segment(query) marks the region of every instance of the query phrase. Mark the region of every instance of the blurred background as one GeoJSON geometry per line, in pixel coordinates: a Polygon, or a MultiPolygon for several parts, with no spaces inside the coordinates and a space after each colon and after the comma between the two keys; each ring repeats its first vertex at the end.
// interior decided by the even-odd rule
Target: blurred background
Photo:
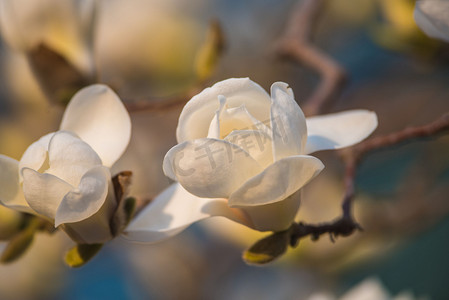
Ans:
{"type": "MultiPolygon", "coordinates": [[[[279,260],[265,267],[247,266],[241,259],[242,251],[264,235],[222,219],[212,219],[194,225],[174,238],[155,245],[134,244],[122,239],[113,240],[87,265],[79,269],[69,269],[61,259],[71,243],[63,234],[39,234],[23,258],[15,262],[0,266],[0,299],[324,299],[449,299],[449,135],[439,136],[369,153],[360,165],[356,183],[355,217],[365,230],[332,242],[325,236],[315,243],[306,238],[279,260]],[[359,296],[349,298],[351,291],[359,296]]],[[[176,97],[187,97],[191,91],[230,77],[249,77],[266,89],[275,81],[286,81],[292,88],[299,104],[303,105],[321,80],[316,71],[290,61],[280,60],[274,53],[275,44],[285,29],[288,17],[297,1],[287,0],[190,0],[110,0],[100,1],[88,35],[94,76],[63,47],[53,49],[75,65],[89,80],[109,84],[127,103],[162,103],[176,97]],[[205,72],[198,69],[198,61],[211,41],[211,20],[217,21],[223,34],[224,48],[216,64],[205,72]]],[[[369,109],[378,113],[379,125],[374,136],[429,123],[449,110],[449,44],[426,37],[413,21],[414,0],[358,0],[325,1],[313,31],[313,42],[338,62],[350,78],[327,112],[334,112],[357,108],[369,109]]],[[[64,109],[63,101],[55,101],[36,63],[37,53],[11,47],[5,35],[0,44],[0,153],[19,159],[28,145],[44,134],[57,129],[64,109]]],[[[132,109],[133,135],[129,148],[113,170],[133,170],[132,196],[152,198],[171,183],[163,174],[161,164],[164,155],[174,144],[177,119],[182,108],[182,103],[162,109],[132,109]]],[[[306,189],[298,219],[311,223],[326,222],[339,216],[343,189],[343,164],[336,153],[322,152],[317,154],[327,167],[306,189]]],[[[0,206],[0,232],[6,233],[18,226],[20,214],[0,206]]]]}

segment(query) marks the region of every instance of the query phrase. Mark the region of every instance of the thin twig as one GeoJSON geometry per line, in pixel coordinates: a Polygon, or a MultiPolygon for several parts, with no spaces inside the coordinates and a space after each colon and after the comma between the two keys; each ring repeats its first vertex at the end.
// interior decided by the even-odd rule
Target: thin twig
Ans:
{"type": "Polygon", "coordinates": [[[425,125],[413,127],[408,127],[400,131],[381,136],[370,138],[356,145],[341,151],[343,159],[345,163],[345,174],[344,178],[345,186],[345,195],[342,204],[343,215],[347,217],[351,215],[351,209],[355,191],[354,189],[357,167],[362,158],[368,153],[375,150],[378,150],[395,145],[412,141],[420,138],[433,137],[445,131],[449,131],[449,111],[437,119],[425,125]]]}
{"type": "Polygon", "coordinates": [[[428,124],[422,126],[408,127],[400,131],[389,134],[368,139],[352,147],[342,151],[344,159],[348,165],[352,159],[356,163],[367,153],[374,150],[378,150],[384,148],[402,143],[411,141],[415,139],[435,136],[449,129],[449,111],[437,119],[428,124]]]}
{"type": "Polygon", "coordinates": [[[305,101],[304,111],[307,116],[319,114],[326,106],[330,104],[330,100],[336,97],[341,90],[346,78],[346,74],[342,66],[329,56],[312,44],[310,40],[313,28],[317,20],[323,4],[323,0],[304,0],[298,2],[290,17],[284,34],[278,42],[276,50],[277,54],[283,57],[289,58],[295,61],[306,65],[311,68],[316,70],[321,76],[321,81],[315,89],[311,96],[305,101]]]}
{"type": "Polygon", "coordinates": [[[174,98],[157,100],[142,100],[125,102],[125,106],[129,112],[148,111],[146,112],[153,111],[162,111],[171,109],[178,106],[183,105],[187,102],[188,98],[186,97],[178,97],[174,98]]]}
{"type": "Polygon", "coordinates": [[[290,243],[291,246],[294,247],[298,244],[299,240],[304,237],[310,235],[313,240],[318,240],[320,236],[327,233],[330,237],[331,241],[333,242],[335,237],[340,236],[348,236],[352,234],[355,230],[363,230],[358,223],[357,223],[350,217],[344,216],[332,222],[319,224],[315,225],[302,223],[294,223],[291,228],[290,243]]]}
{"type": "Polygon", "coordinates": [[[329,233],[331,240],[338,236],[347,236],[351,234],[356,230],[361,230],[360,225],[353,219],[352,212],[352,205],[355,193],[355,183],[357,167],[362,158],[367,154],[372,151],[381,149],[402,143],[410,142],[422,138],[433,137],[444,132],[449,131],[449,111],[436,120],[423,126],[409,127],[397,132],[368,139],[354,146],[342,151],[342,157],[345,163],[345,174],[344,178],[345,186],[345,194],[342,203],[342,216],[331,222],[314,225],[302,223],[294,223],[292,226],[290,245],[294,247],[298,242],[302,238],[309,235],[315,240],[325,233],[329,233]]]}
{"type": "Polygon", "coordinates": [[[352,204],[355,192],[354,186],[355,186],[356,173],[358,165],[365,155],[372,151],[386,148],[392,146],[413,141],[422,138],[434,137],[444,132],[449,130],[449,111],[437,119],[425,125],[413,127],[408,127],[402,130],[385,135],[371,138],[364,141],[356,145],[341,151],[343,159],[345,163],[345,174],[344,178],[345,188],[345,195],[342,203],[343,217],[350,218],[352,219],[351,214],[352,204]]]}
{"type": "Polygon", "coordinates": [[[428,124],[422,126],[408,127],[400,131],[368,139],[354,146],[341,151],[342,157],[345,163],[345,175],[344,179],[345,185],[345,194],[342,206],[343,214],[347,216],[350,215],[351,206],[354,195],[354,183],[356,176],[356,172],[358,164],[363,157],[369,152],[382,149],[388,147],[415,140],[419,138],[423,138],[435,136],[445,131],[449,130],[449,112],[443,115],[436,120],[428,124]]]}
{"type": "Polygon", "coordinates": [[[186,94],[169,98],[153,99],[147,99],[135,100],[133,101],[129,100],[125,102],[125,106],[129,112],[139,112],[146,111],[144,112],[157,111],[163,111],[172,109],[180,106],[185,104],[188,100],[202,90],[203,84],[201,84],[201,87],[195,87],[190,90],[186,94]]]}

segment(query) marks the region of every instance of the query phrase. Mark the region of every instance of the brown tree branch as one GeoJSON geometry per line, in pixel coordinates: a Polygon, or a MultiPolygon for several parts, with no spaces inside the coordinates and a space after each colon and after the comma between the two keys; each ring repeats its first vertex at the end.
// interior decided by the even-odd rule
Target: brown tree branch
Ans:
{"type": "Polygon", "coordinates": [[[301,238],[310,235],[314,241],[322,235],[328,233],[331,239],[338,236],[347,236],[351,234],[356,230],[361,230],[360,225],[352,218],[352,205],[355,194],[355,183],[357,167],[359,163],[365,155],[372,151],[377,150],[423,138],[433,137],[449,131],[449,112],[443,115],[436,120],[422,126],[411,127],[389,134],[368,139],[350,148],[341,151],[343,159],[345,163],[345,174],[344,178],[345,188],[345,194],[342,203],[342,216],[332,222],[313,225],[302,223],[294,223],[291,228],[290,239],[290,246],[295,247],[301,238]]]}
{"type": "Polygon", "coordinates": [[[188,99],[187,97],[176,97],[172,98],[156,100],[145,100],[129,101],[125,102],[126,109],[130,112],[137,112],[146,111],[148,112],[153,111],[160,111],[169,110],[178,106],[184,105],[188,99]]]}
{"type": "MultiPolygon", "coordinates": [[[[278,55],[304,64],[320,73],[321,81],[307,101],[303,109],[307,116],[318,114],[324,110],[342,89],[346,76],[344,69],[334,60],[312,44],[310,40],[313,29],[325,0],[304,0],[298,2],[290,17],[284,34],[278,42],[276,50],[278,55]]],[[[294,223],[288,232],[290,246],[295,247],[301,238],[309,235],[315,240],[325,233],[329,233],[332,241],[335,236],[348,236],[356,230],[361,230],[359,224],[352,217],[352,206],[355,193],[355,183],[357,168],[360,161],[368,152],[381,149],[420,138],[435,136],[449,129],[449,112],[427,125],[415,127],[408,127],[403,130],[386,135],[372,138],[360,143],[341,152],[345,165],[345,173],[344,177],[345,193],[342,202],[342,216],[331,222],[313,225],[302,223],[294,223]]],[[[260,245],[264,244],[262,239],[260,245]]]]}
{"type": "Polygon", "coordinates": [[[415,139],[429,137],[437,135],[449,129],[449,111],[437,119],[428,124],[422,126],[408,127],[400,131],[381,136],[370,138],[348,149],[342,150],[343,157],[347,164],[352,160],[356,162],[360,160],[362,156],[371,151],[377,150],[402,143],[408,142],[415,139]]]}
{"type": "Polygon", "coordinates": [[[295,247],[298,243],[300,239],[306,236],[310,235],[313,240],[318,240],[321,235],[325,234],[329,234],[331,240],[334,241],[334,237],[341,236],[348,236],[352,234],[355,230],[362,230],[359,224],[354,221],[351,217],[342,216],[342,217],[332,222],[319,224],[315,225],[302,223],[302,222],[292,224],[290,242],[290,246],[295,247]]]}
{"type": "Polygon", "coordinates": [[[421,138],[435,136],[445,131],[449,130],[449,112],[443,115],[436,120],[428,124],[422,126],[408,127],[400,131],[381,136],[370,138],[354,146],[341,151],[343,159],[345,163],[345,175],[344,179],[345,185],[345,195],[342,207],[344,215],[349,215],[351,207],[352,200],[354,196],[354,185],[356,174],[357,165],[364,156],[371,151],[383,149],[391,146],[412,141],[421,138]]]}
{"type": "Polygon", "coordinates": [[[284,34],[277,44],[276,51],[279,56],[291,59],[301,64],[301,63],[317,71],[321,75],[321,80],[310,97],[305,102],[304,111],[307,116],[319,114],[330,102],[334,98],[338,95],[342,88],[346,78],[346,73],[341,65],[310,42],[313,27],[318,19],[324,0],[304,0],[298,2],[290,17],[284,34]]]}
{"type": "Polygon", "coordinates": [[[176,96],[169,98],[151,99],[129,100],[125,101],[125,106],[129,112],[140,112],[144,111],[148,112],[155,111],[164,111],[172,109],[180,106],[185,104],[190,98],[197,94],[201,91],[203,86],[202,86],[192,88],[192,89],[183,95],[176,96]]]}
{"type": "Polygon", "coordinates": [[[411,142],[418,139],[425,138],[434,137],[445,132],[449,131],[449,111],[437,119],[425,125],[413,127],[408,127],[402,130],[385,135],[371,138],[344,150],[341,150],[341,156],[345,163],[345,174],[344,178],[345,188],[345,195],[342,203],[343,217],[348,217],[352,219],[351,214],[352,203],[355,193],[355,184],[357,167],[364,156],[370,152],[379,150],[399,144],[411,142]]]}

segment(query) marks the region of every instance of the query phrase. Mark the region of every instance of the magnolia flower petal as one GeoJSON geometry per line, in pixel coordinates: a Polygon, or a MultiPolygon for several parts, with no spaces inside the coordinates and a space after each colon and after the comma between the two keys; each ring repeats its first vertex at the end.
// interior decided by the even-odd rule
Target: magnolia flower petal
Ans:
{"type": "Polygon", "coordinates": [[[48,164],[46,167],[45,162],[48,158],[47,154],[49,145],[51,139],[55,133],[54,132],[46,135],[42,137],[37,141],[30,145],[23,154],[19,164],[18,172],[23,168],[29,168],[33,169],[37,171],[44,171],[41,169],[48,168],[48,164]]]}
{"type": "Polygon", "coordinates": [[[292,96],[293,93],[286,83],[280,82],[276,82],[271,87],[271,93],[272,103],[270,116],[273,140],[273,149],[274,161],[290,156],[302,154],[307,140],[307,128],[304,114],[292,96]]]}
{"type": "Polygon", "coordinates": [[[262,132],[271,138],[271,129],[268,128],[267,125],[257,119],[249,113],[244,104],[237,107],[227,108],[226,97],[219,95],[220,106],[210,124],[207,137],[210,138],[223,139],[232,132],[238,130],[257,130],[262,132]]]}
{"type": "MultiPolygon", "coordinates": [[[[71,239],[80,244],[91,244],[104,243],[110,240],[114,237],[111,228],[111,221],[117,209],[117,202],[113,185],[109,182],[108,185],[108,192],[103,204],[99,210],[91,216],[78,222],[72,223],[65,223],[60,226],[61,229],[69,235],[71,239]]],[[[102,175],[100,170],[96,170],[100,172],[100,178],[102,175]]],[[[98,169],[103,167],[94,167],[98,169]]],[[[109,175],[109,170],[107,170],[107,171],[109,175]]],[[[109,177],[107,181],[110,181],[109,177]]]]}
{"type": "Polygon", "coordinates": [[[56,214],[56,212],[60,203],[64,197],[73,187],[69,184],[53,175],[49,174],[42,174],[29,168],[25,168],[21,170],[23,178],[23,192],[26,200],[31,208],[38,213],[54,221],[56,214]]]}
{"type": "Polygon", "coordinates": [[[223,216],[248,226],[248,222],[240,212],[239,210],[229,208],[225,199],[221,199],[199,198],[187,192],[179,183],[174,183],[160,194],[148,205],[144,209],[130,224],[125,231],[125,237],[135,241],[146,242],[156,242],[168,238],[177,234],[193,223],[213,216],[223,216]]]}
{"type": "Polygon", "coordinates": [[[237,130],[231,132],[224,140],[229,142],[238,146],[244,150],[261,165],[262,169],[273,163],[272,145],[271,138],[265,133],[259,131],[251,130],[237,130]]]}
{"type": "Polygon", "coordinates": [[[0,203],[5,206],[18,210],[26,212],[31,212],[31,210],[23,195],[22,189],[20,185],[19,176],[19,162],[9,157],[0,154],[0,203]]]}
{"type": "Polygon", "coordinates": [[[320,160],[312,156],[298,155],[284,158],[274,163],[268,167],[261,173],[248,180],[240,188],[230,195],[228,204],[232,207],[244,207],[265,205],[282,201],[301,188],[317,175],[324,167],[320,160]]]}
{"type": "Polygon", "coordinates": [[[220,102],[219,108],[215,113],[215,114],[209,126],[208,135],[207,133],[207,138],[211,138],[220,139],[220,116],[222,112],[225,107],[226,102],[226,98],[222,95],[219,95],[218,98],[219,104],[220,102]]]}
{"type": "MultiPolygon", "coordinates": [[[[271,131],[263,122],[259,121],[249,113],[244,104],[240,106],[223,110],[220,116],[219,125],[220,123],[220,138],[223,139],[231,132],[237,130],[258,130],[270,136],[271,136],[271,131]]],[[[269,121],[264,122],[269,124],[269,121]]]]}
{"type": "Polygon", "coordinates": [[[101,160],[92,148],[86,143],[78,138],[73,133],[62,131],[58,131],[50,141],[48,153],[49,159],[49,169],[45,172],[54,175],[74,186],[78,186],[82,176],[90,169],[95,166],[102,164],[101,160]]]}
{"type": "Polygon", "coordinates": [[[206,137],[208,133],[209,126],[214,117],[215,112],[219,109],[220,104],[217,100],[220,94],[226,98],[228,107],[237,107],[244,104],[249,113],[262,122],[268,121],[270,116],[269,111],[271,103],[270,98],[266,91],[256,83],[247,78],[232,78],[216,83],[212,87],[207,88],[197,95],[192,98],[184,107],[180,115],[177,131],[177,136],[178,144],[190,140],[206,137]]]}
{"type": "Polygon", "coordinates": [[[294,220],[298,211],[300,204],[300,200],[301,190],[299,190],[283,200],[273,203],[264,205],[240,207],[240,208],[245,214],[251,223],[251,227],[259,231],[274,231],[276,232],[285,230],[289,228],[294,220]]]}
{"type": "Polygon", "coordinates": [[[108,168],[102,166],[98,166],[88,170],[81,179],[79,186],[66,194],[62,200],[57,210],[55,220],[55,227],[56,227],[63,223],[72,223],[81,221],[90,217],[100,210],[106,199],[111,176],[108,168]]]}
{"type": "Polygon", "coordinates": [[[189,192],[199,197],[220,198],[226,198],[234,191],[241,186],[243,182],[262,171],[262,167],[245,151],[239,147],[223,140],[211,139],[205,138],[186,142],[177,145],[168,151],[164,159],[163,168],[166,175],[173,179],[178,181],[189,192]]]}
{"type": "Polygon", "coordinates": [[[120,99],[109,87],[99,84],[95,84],[80,90],[71,100],[66,110],[61,123],[60,129],[74,132],[84,141],[90,145],[100,157],[104,165],[109,167],[113,165],[118,158],[123,154],[130,140],[131,132],[131,123],[129,115],[120,99]]]}
{"type": "Polygon", "coordinates": [[[415,3],[414,17],[417,24],[428,36],[439,39],[449,42],[449,1],[445,0],[422,0],[415,3]]]}
{"type": "Polygon", "coordinates": [[[375,113],[367,110],[351,110],[338,113],[326,115],[307,118],[306,122],[307,122],[308,133],[307,142],[305,149],[305,154],[309,154],[321,150],[338,149],[356,144],[371,134],[377,126],[377,117],[375,113]]]}

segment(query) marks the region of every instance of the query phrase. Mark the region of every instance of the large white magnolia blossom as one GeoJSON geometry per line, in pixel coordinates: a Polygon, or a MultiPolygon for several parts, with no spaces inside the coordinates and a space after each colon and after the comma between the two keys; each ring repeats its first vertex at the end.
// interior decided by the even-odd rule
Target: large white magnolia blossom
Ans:
{"type": "Polygon", "coordinates": [[[0,203],[8,207],[40,216],[54,222],[55,227],[61,226],[75,241],[85,243],[96,243],[103,242],[111,238],[110,219],[117,205],[111,181],[110,168],[125,150],[130,140],[131,128],[130,118],[124,106],[116,94],[106,86],[98,84],[81,89],[71,100],[64,114],[59,131],[47,134],[29,146],[19,161],[0,154],[0,203]]]}
{"type": "Polygon", "coordinates": [[[40,45],[44,45],[63,56],[81,71],[87,74],[91,74],[93,70],[92,52],[93,34],[93,24],[95,19],[97,0],[0,0],[0,28],[2,36],[9,46],[17,50],[26,52],[32,50],[40,45]]]}
{"type": "Polygon", "coordinates": [[[294,99],[293,93],[286,83],[280,82],[274,83],[271,88],[271,97],[257,84],[246,77],[221,81],[192,98],[185,106],[180,116],[177,131],[178,144],[166,154],[163,165],[164,173],[177,182],[165,190],[132,221],[126,230],[128,238],[139,241],[152,242],[169,237],[181,231],[194,222],[213,216],[223,216],[259,231],[279,231],[287,229],[293,221],[300,205],[300,189],[319,173],[324,167],[320,160],[308,154],[321,150],[342,148],[357,143],[369,135],[377,126],[377,114],[364,110],[355,110],[322,116],[306,118],[294,99]]]}
{"type": "Polygon", "coordinates": [[[428,36],[439,39],[449,42],[449,0],[421,0],[416,2],[415,6],[414,15],[415,20],[417,24],[428,36]]]}

